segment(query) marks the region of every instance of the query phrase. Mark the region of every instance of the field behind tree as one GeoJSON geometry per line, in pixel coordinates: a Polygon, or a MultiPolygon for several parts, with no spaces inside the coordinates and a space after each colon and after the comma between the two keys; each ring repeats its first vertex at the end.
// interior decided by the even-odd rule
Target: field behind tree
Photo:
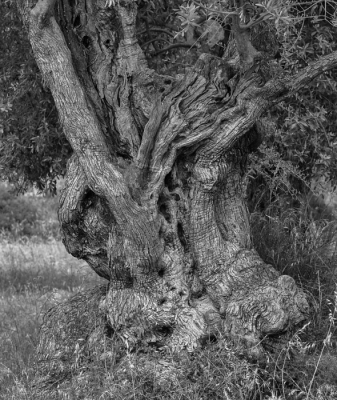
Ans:
{"type": "MultiPolygon", "coordinates": [[[[293,334],[282,350],[269,350],[268,355],[261,360],[246,359],[241,345],[225,339],[218,341],[212,339],[192,355],[172,355],[172,365],[178,365],[185,372],[174,381],[166,380],[151,373],[138,365],[134,354],[130,354],[127,362],[123,367],[123,378],[117,360],[105,355],[83,369],[84,380],[75,382],[71,388],[59,392],[59,399],[184,399],[188,400],[215,399],[279,399],[337,399],[336,264],[336,227],[334,210],[324,207],[321,203],[310,201],[298,203],[284,202],[273,203],[264,211],[252,210],[253,235],[255,244],[264,260],[272,264],[283,273],[290,274],[306,292],[311,305],[310,319],[306,325],[293,334]]],[[[0,400],[35,399],[36,395],[32,386],[34,375],[34,361],[40,326],[45,312],[51,307],[65,300],[79,291],[103,282],[84,262],[69,255],[60,240],[56,211],[58,199],[33,195],[17,197],[8,192],[6,185],[0,185],[0,400]]],[[[160,366],[160,353],[156,356],[160,366]]],[[[146,352],[139,359],[146,359],[146,352]]]]}
{"type": "Polygon", "coordinates": [[[57,199],[33,195],[19,196],[9,192],[6,185],[0,183],[0,349],[0,399],[14,399],[29,398],[29,389],[33,372],[33,366],[40,325],[44,314],[50,307],[68,298],[81,289],[98,283],[100,279],[84,262],[76,259],[67,253],[60,239],[56,210],[57,199]]]}

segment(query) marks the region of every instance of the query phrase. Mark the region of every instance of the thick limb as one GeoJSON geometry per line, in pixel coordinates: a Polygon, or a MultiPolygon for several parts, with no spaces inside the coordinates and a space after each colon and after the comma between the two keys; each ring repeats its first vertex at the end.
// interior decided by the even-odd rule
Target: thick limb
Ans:
{"type": "Polygon", "coordinates": [[[193,244],[193,252],[197,261],[199,278],[223,319],[223,328],[232,334],[238,335],[256,343],[265,336],[284,332],[297,324],[306,318],[308,313],[308,306],[304,294],[297,288],[293,279],[287,276],[282,276],[270,266],[265,264],[251,247],[249,221],[242,190],[241,176],[241,167],[229,156],[207,168],[196,163],[193,175],[195,182],[195,189],[191,206],[190,219],[190,234],[193,244]]]}
{"type": "MultiPolygon", "coordinates": [[[[30,38],[36,60],[53,95],[63,126],[64,132],[74,151],[85,175],[88,185],[92,191],[106,201],[119,229],[123,229],[125,238],[125,245],[133,248],[131,263],[136,265],[144,263],[144,253],[146,257],[146,262],[149,269],[153,268],[161,251],[158,239],[158,231],[159,227],[155,210],[140,205],[132,199],[127,183],[123,174],[117,166],[107,145],[98,120],[92,108],[88,106],[87,97],[73,66],[70,52],[64,39],[63,35],[52,14],[54,2],[39,1],[31,12],[30,23],[30,38]],[[136,252],[140,255],[137,261],[136,252]]],[[[138,268],[133,266],[134,271],[138,268]]]]}

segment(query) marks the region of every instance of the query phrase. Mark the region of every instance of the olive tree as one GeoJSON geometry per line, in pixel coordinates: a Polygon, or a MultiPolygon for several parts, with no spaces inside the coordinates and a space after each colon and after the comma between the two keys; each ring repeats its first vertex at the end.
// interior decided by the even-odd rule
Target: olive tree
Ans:
{"type": "MultiPolygon", "coordinates": [[[[169,43],[168,48],[158,47],[155,36],[142,49],[139,36],[144,24],[136,15],[147,2],[131,0],[40,0],[18,2],[36,61],[53,96],[64,132],[73,152],[67,166],[66,180],[59,207],[59,218],[65,246],[70,254],[86,261],[95,272],[109,282],[106,290],[86,293],[82,298],[104,317],[102,321],[110,331],[116,332],[132,347],[142,340],[177,352],[182,349],[193,350],[206,337],[220,333],[242,338],[251,346],[256,346],[263,338],[286,333],[308,316],[308,302],[291,277],[283,275],[264,263],[252,246],[250,227],[243,182],[248,154],[256,149],[265,128],[259,118],[275,104],[293,94],[321,74],[337,66],[337,52],[330,53],[290,75],[275,60],[276,47],[267,39],[275,37],[275,30],[269,27],[262,37],[252,40],[252,32],[279,22],[266,7],[253,1],[203,1],[198,6],[210,15],[206,26],[212,26],[214,11],[223,16],[231,35],[212,36],[226,42],[223,54],[210,51],[214,43],[198,47],[197,58],[183,71],[174,68],[158,69],[147,56],[149,45],[155,54],[166,54],[174,48],[181,52],[197,46],[198,41],[172,42],[162,36],[163,27],[152,28],[152,34],[169,43]]],[[[195,8],[180,1],[182,7],[179,16],[185,39],[198,28],[195,8]]],[[[43,340],[55,357],[57,345],[48,330],[52,323],[59,323],[51,314],[46,319],[43,340]]],[[[77,304],[67,304],[70,319],[77,304]]],[[[210,36],[207,30],[200,37],[210,36]]]]}

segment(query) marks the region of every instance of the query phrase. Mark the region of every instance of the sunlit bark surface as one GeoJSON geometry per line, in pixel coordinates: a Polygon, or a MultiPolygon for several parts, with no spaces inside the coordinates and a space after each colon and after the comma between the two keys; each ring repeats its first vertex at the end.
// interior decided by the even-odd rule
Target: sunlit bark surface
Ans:
{"type": "Polygon", "coordinates": [[[243,55],[240,62],[204,54],[184,75],[163,76],[148,68],[144,55],[136,39],[136,2],[129,0],[116,1],[115,5],[107,8],[104,0],[64,1],[41,0],[31,9],[22,7],[35,57],[54,98],[65,134],[73,149],[73,157],[69,160],[65,188],[61,197],[59,215],[65,247],[73,255],[86,261],[101,276],[109,281],[106,290],[84,294],[82,301],[87,304],[93,303],[101,324],[65,343],[64,334],[59,334],[67,323],[62,320],[74,312],[70,302],[48,314],[42,331],[40,347],[40,362],[54,360],[57,369],[62,370],[62,354],[66,360],[74,356],[73,346],[88,346],[91,336],[116,333],[131,347],[146,343],[175,351],[183,349],[192,350],[207,337],[223,333],[244,338],[253,348],[265,337],[287,332],[307,317],[308,307],[305,297],[292,278],[280,275],[275,269],[263,262],[252,247],[248,214],[242,183],[248,153],[254,149],[259,139],[258,119],[271,104],[336,64],[336,55],[332,53],[294,77],[286,77],[280,72],[268,80],[251,70],[252,62],[261,56],[247,40],[247,33],[236,32],[239,54],[243,55]]]}

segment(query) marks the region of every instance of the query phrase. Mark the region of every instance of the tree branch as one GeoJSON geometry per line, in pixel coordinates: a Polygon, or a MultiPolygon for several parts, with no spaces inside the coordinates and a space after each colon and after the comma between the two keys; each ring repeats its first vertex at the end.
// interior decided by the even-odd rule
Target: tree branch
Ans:
{"type": "Polygon", "coordinates": [[[154,38],[144,43],[142,46],[145,47],[152,43],[156,41],[161,41],[165,42],[170,45],[170,43],[167,39],[158,37],[157,37],[155,38],[154,38]]]}
{"type": "Polygon", "coordinates": [[[123,67],[124,72],[131,75],[134,73],[147,68],[147,64],[145,56],[138,43],[136,36],[136,27],[137,5],[133,0],[129,1],[118,2],[114,7],[121,23],[122,39],[120,40],[117,58],[119,58],[123,67]]]}
{"type": "Polygon", "coordinates": [[[296,92],[303,87],[308,84],[314,79],[323,73],[337,67],[337,51],[333,52],[320,58],[316,61],[311,63],[294,75],[288,76],[282,75],[270,80],[261,88],[256,88],[251,94],[251,95],[275,102],[282,100],[296,92]]]}
{"type": "Polygon", "coordinates": [[[317,61],[310,64],[305,68],[298,72],[288,84],[288,87],[291,93],[298,91],[302,87],[309,83],[318,76],[325,72],[337,67],[337,51],[334,52],[322,57],[317,61]]]}
{"type": "Polygon", "coordinates": [[[238,110],[240,113],[240,104],[246,112],[243,118],[239,113],[237,117],[233,116],[224,118],[224,123],[223,128],[218,135],[213,135],[211,139],[202,150],[201,153],[207,162],[216,159],[234,144],[236,140],[251,128],[262,113],[269,107],[271,102],[280,101],[296,92],[302,87],[309,83],[315,78],[321,74],[337,66],[337,51],[321,58],[317,61],[311,64],[296,74],[288,77],[284,75],[271,80],[267,84],[262,87],[249,86],[241,92],[239,92],[236,99],[238,106],[238,110]]]}
{"type": "Polygon", "coordinates": [[[244,71],[248,70],[256,61],[261,59],[261,53],[257,51],[251,42],[250,37],[250,30],[246,28],[242,29],[240,25],[239,16],[235,14],[232,18],[232,28],[234,35],[236,45],[242,65],[241,70],[244,71]]]}
{"type": "Polygon", "coordinates": [[[35,6],[31,11],[31,15],[37,18],[38,18],[38,25],[41,30],[44,26],[44,25],[48,23],[49,17],[53,15],[54,7],[56,3],[57,0],[39,0],[35,6]]]}
{"type": "Polygon", "coordinates": [[[195,1],[195,4],[199,5],[197,6],[199,7],[206,11],[213,13],[217,15],[223,15],[226,17],[240,14],[236,11],[222,11],[217,9],[213,9],[205,6],[200,3],[195,1]]]}
{"type": "Polygon", "coordinates": [[[147,33],[149,31],[150,31],[156,32],[163,33],[174,38],[176,36],[173,33],[165,29],[161,28],[152,27],[147,30],[148,29],[146,29],[140,32],[137,32],[137,35],[141,35],[147,33]]]}
{"type": "MultiPolygon", "coordinates": [[[[56,0],[48,0],[44,2],[40,0],[30,15],[29,31],[30,39],[36,61],[53,96],[65,134],[68,140],[77,156],[92,191],[107,201],[117,223],[121,227],[126,227],[125,237],[144,255],[144,248],[147,249],[148,258],[145,262],[153,261],[159,257],[160,248],[158,241],[158,223],[155,212],[147,207],[142,207],[133,200],[124,176],[114,164],[112,157],[105,141],[101,127],[93,109],[89,105],[84,89],[77,75],[72,62],[72,57],[61,30],[52,14],[52,9],[56,0]]],[[[132,46],[129,42],[134,36],[131,26],[133,15],[125,15],[124,32],[125,36],[121,52],[124,57],[126,71],[130,73],[138,66],[137,59],[140,53],[132,53],[128,59],[128,53],[124,52],[132,46]]],[[[120,14],[127,14],[127,10],[121,9],[120,14]]]]}
{"type": "Polygon", "coordinates": [[[267,12],[263,13],[256,19],[252,18],[247,24],[241,24],[239,25],[241,30],[249,29],[253,27],[266,20],[271,18],[270,14],[267,12]]]}
{"type": "Polygon", "coordinates": [[[166,48],[161,49],[155,52],[151,53],[151,56],[155,56],[167,51],[177,48],[183,47],[186,48],[191,48],[195,47],[196,44],[181,43],[177,43],[166,47],[166,48]]]}

